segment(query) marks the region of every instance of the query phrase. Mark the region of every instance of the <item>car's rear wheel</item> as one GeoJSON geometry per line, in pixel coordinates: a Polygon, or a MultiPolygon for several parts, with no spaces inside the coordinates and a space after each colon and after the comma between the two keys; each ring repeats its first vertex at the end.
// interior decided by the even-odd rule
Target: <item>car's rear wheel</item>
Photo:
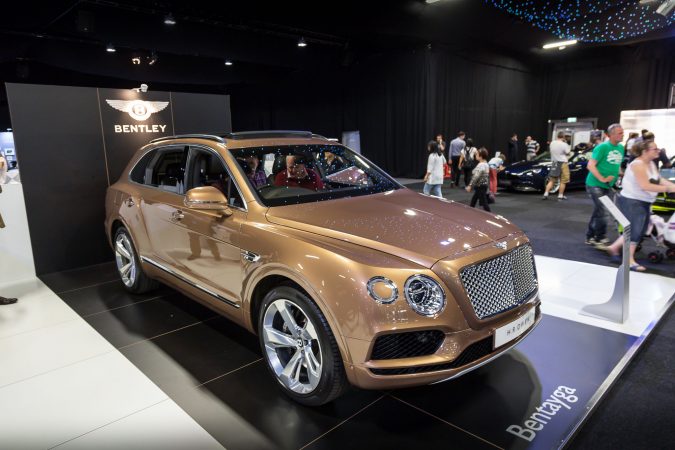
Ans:
{"type": "Polygon", "coordinates": [[[120,227],[115,232],[113,240],[116,266],[122,282],[128,291],[137,294],[146,292],[154,289],[158,287],[158,282],[148,277],[143,271],[138,257],[129,233],[124,227],[120,227]]]}
{"type": "Polygon", "coordinates": [[[263,355],[271,372],[287,395],[297,402],[312,406],[321,405],[329,402],[340,396],[347,384],[341,357],[335,338],[323,314],[313,301],[300,291],[290,286],[281,286],[271,290],[265,297],[262,303],[259,316],[259,334],[263,355]]]}

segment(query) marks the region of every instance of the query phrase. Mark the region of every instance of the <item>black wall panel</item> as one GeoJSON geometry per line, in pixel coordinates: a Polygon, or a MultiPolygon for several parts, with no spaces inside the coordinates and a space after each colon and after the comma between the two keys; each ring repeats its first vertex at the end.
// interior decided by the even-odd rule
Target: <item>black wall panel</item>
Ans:
{"type": "Polygon", "coordinates": [[[102,134],[96,90],[89,88],[44,86],[38,85],[6,84],[15,141],[20,168],[36,270],[40,274],[102,262],[111,258],[111,254],[105,243],[103,228],[104,202],[107,180],[102,134]]]}
{"type": "Polygon", "coordinates": [[[173,111],[175,126],[175,132],[178,134],[201,133],[210,134],[220,134],[232,131],[232,127],[230,111],[230,101],[229,96],[205,94],[197,94],[173,92],[171,94],[172,102],[175,106],[173,111]]]}
{"type": "Polygon", "coordinates": [[[231,130],[228,96],[158,92],[138,93],[128,90],[120,90],[7,83],[6,87],[25,197],[36,271],[38,275],[100,263],[112,259],[112,253],[107,244],[103,226],[105,193],[108,186],[117,180],[134,152],[152,139],[175,133],[205,133],[231,130]]]}

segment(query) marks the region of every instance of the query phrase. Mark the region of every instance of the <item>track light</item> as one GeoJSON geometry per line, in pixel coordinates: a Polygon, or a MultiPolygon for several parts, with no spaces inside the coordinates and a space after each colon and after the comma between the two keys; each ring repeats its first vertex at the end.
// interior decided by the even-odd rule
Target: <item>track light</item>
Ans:
{"type": "Polygon", "coordinates": [[[234,63],[230,60],[228,60],[226,59],[224,63],[227,66],[232,66],[233,64],[234,63]]]}
{"type": "Polygon", "coordinates": [[[297,45],[299,47],[306,47],[307,45],[306,40],[305,42],[304,37],[301,37],[298,42],[297,45]]]}
{"type": "Polygon", "coordinates": [[[176,21],[171,13],[170,13],[166,15],[164,19],[164,24],[172,26],[176,24],[176,21]]]}
{"type": "Polygon", "coordinates": [[[133,65],[140,65],[141,63],[141,58],[137,56],[135,56],[131,58],[131,61],[133,65]]]}
{"type": "Polygon", "coordinates": [[[568,46],[576,44],[579,41],[575,40],[567,40],[569,41],[564,41],[551,43],[543,45],[543,49],[557,48],[561,50],[567,47],[568,46]]]}
{"type": "Polygon", "coordinates": [[[157,64],[158,58],[157,53],[154,51],[152,51],[150,56],[148,58],[148,65],[154,65],[156,62],[157,64]]]}
{"type": "Polygon", "coordinates": [[[109,43],[106,47],[106,51],[110,53],[112,53],[116,52],[116,49],[112,43],[109,43]]]}

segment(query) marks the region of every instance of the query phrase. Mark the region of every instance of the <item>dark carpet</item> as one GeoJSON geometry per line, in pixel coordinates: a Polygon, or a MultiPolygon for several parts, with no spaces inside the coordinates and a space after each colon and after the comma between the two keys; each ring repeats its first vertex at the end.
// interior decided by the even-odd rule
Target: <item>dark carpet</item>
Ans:
{"type": "MultiPolygon", "coordinates": [[[[675,436],[675,315],[672,307],[651,334],[633,359],[567,448],[575,449],[658,449],[673,448],[675,436]]],[[[521,193],[500,191],[494,204],[490,205],[493,213],[499,214],[514,222],[526,232],[531,241],[536,254],[609,266],[619,266],[608,255],[584,244],[586,227],[592,210],[592,203],[583,190],[566,192],[568,200],[559,202],[554,196],[543,202],[539,193],[521,193]]],[[[647,258],[647,252],[659,250],[651,240],[644,240],[642,251],[636,255],[636,260],[648,268],[648,272],[671,277],[675,275],[675,261],[665,260],[660,264],[650,263],[647,258]]],[[[444,197],[462,203],[468,204],[472,195],[463,190],[446,185],[442,188],[444,197]]],[[[423,183],[415,183],[406,186],[421,193],[423,183]]],[[[610,238],[618,236],[614,231],[610,238]]]]}

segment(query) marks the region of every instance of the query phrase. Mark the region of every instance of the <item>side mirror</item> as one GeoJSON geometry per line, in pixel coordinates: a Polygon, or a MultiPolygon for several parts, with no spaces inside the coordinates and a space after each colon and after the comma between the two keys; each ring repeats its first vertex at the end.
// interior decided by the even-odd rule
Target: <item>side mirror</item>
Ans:
{"type": "Polygon", "coordinates": [[[210,186],[204,186],[191,189],[187,192],[184,202],[185,206],[191,209],[204,210],[217,212],[228,216],[232,214],[232,212],[228,205],[228,202],[226,197],[221,191],[214,187],[210,186]]]}

